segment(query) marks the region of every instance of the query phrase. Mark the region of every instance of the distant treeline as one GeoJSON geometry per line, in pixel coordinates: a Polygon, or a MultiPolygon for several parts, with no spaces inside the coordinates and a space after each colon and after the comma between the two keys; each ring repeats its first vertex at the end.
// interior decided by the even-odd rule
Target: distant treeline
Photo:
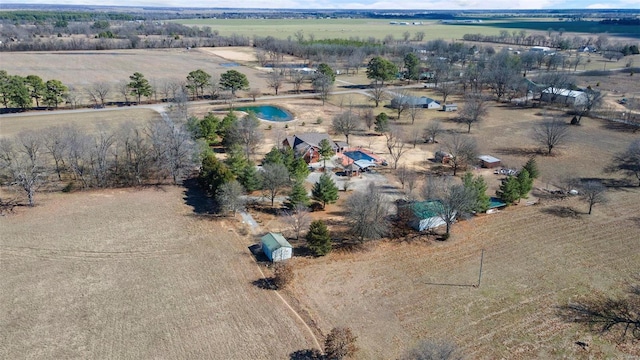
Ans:
{"type": "Polygon", "coordinates": [[[607,19],[600,21],[600,24],[609,25],[628,25],[639,26],[640,24],[640,18],[623,18],[621,19],[607,19]]]}
{"type": "Polygon", "coordinates": [[[139,15],[123,13],[86,12],[66,11],[2,11],[0,14],[0,20],[9,20],[19,22],[44,22],[67,21],[77,21],[75,22],[102,20],[125,21],[144,20],[144,17],[139,15]]]}

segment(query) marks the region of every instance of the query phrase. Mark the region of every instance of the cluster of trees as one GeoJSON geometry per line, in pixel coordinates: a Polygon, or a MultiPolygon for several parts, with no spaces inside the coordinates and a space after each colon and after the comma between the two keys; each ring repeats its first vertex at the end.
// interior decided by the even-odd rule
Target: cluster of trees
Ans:
{"type": "Polygon", "coordinates": [[[149,48],[176,48],[230,46],[249,46],[252,39],[240,35],[222,36],[210,27],[187,26],[171,22],[157,21],[138,15],[105,13],[95,14],[79,12],[49,15],[32,12],[16,20],[7,15],[16,15],[16,12],[9,12],[1,19],[0,34],[0,51],[45,51],[68,50],[95,50],[149,48]]]}
{"type": "Polygon", "coordinates": [[[528,193],[533,189],[533,180],[539,177],[539,172],[535,158],[531,158],[520,170],[516,176],[509,175],[504,179],[502,181],[499,189],[496,193],[497,197],[499,198],[509,205],[523,198],[527,198],[528,193]]]}
{"type": "Polygon", "coordinates": [[[172,120],[170,116],[166,116],[161,120],[153,121],[142,129],[128,122],[115,129],[102,125],[95,132],[85,133],[72,126],[63,126],[48,128],[42,131],[26,131],[13,138],[3,138],[0,142],[0,184],[18,187],[27,195],[29,205],[35,205],[35,193],[41,186],[54,181],[67,183],[65,191],[73,188],[137,186],[145,184],[162,182],[170,179],[171,183],[177,184],[194,169],[198,152],[198,146],[184,125],[172,120]]]}
{"type": "Polygon", "coordinates": [[[17,75],[10,75],[4,70],[0,70],[0,98],[5,108],[12,107],[23,109],[30,109],[35,101],[37,107],[44,105],[51,108],[56,108],[65,101],[71,101],[68,88],[61,81],[53,79],[45,81],[37,75],[29,75],[25,77],[17,75]]]}
{"type": "Polygon", "coordinates": [[[97,107],[103,107],[110,103],[108,99],[113,98],[113,92],[118,93],[127,105],[132,99],[141,104],[143,97],[148,100],[174,102],[178,106],[184,107],[189,97],[194,100],[207,97],[214,98],[220,95],[220,90],[229,92],[232,98],[238,90],[245,90],[249,88],[249,81],[245,75],[235,70],[230,70],[222,74],[219,81],[205,71],[200,69],[189,72],[185,81],[171,80],[160,82],[148,79],[140,72],[133,73],[128,80],[114,86],[105,82],[97,82],[90,85],[82,92],[76,89],[67,87],[58,80],[43,81],[38,75],[29,75],[25,77],[8,74],[5,70],[0,70],[0,98],[5,108],[15,108],[25,110],[32,108],[35,102],[36,107],[46,106],[50,108],[56,108],[65,103],[75,108],[83,105],[84,94],[97,107]]]}

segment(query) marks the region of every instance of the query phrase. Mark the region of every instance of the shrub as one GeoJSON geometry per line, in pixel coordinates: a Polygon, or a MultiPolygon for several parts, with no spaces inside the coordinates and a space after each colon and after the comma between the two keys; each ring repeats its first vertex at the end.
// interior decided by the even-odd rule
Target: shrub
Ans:
{"type": "Polygon", "coordinates": [[[72,191],[74,187],[73,182],[69,182],[64,188],[63,186],[62,192],[67,193],[71,192],[72,191]]]}
{"type": "Polygon", "coordinates": [[[279,263],[275,265],[274,280],[274,284],[278,290],[284,289],[292,283],[294,279],[295,275],[292,266],[288,263],[279,263]]]}
{"type": "Polygon", "coordinates": [[[318,117],[316,121],[316,124],[320,125],[321,123],[322,125],[323,119],[320,117],[318,117]]]}
{"type": "Polygon", "coordinates": [[[352,330],[347,327],[338,327],[332,329],[327,336],[325,340],[325,353],[327,359],[342,359],[354,355],[358,349],[355,344],[357,337],[353,335],[352,330]]]}

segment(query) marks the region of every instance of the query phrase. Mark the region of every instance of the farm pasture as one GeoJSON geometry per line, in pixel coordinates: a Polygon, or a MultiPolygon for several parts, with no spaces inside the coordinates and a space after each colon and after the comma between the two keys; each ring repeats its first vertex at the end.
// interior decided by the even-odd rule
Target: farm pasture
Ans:
{"type": "Polygon", "coordinates": [[[88,191],[79,193],[42,195],[42,205],[28,209],[19,209],[12,215],[0,217],[0,273],[0,304],[0,335],[3,345],[0,349],[0,358],[202,358],[225,359],[282,359],[295,350],[313,347],[308,331],[276,294],[253,285],[262,276],[247,249],[255,240],[237,235],[234,225],[226,221],[196,216],[193,207],[184,200],[194,198],[181,187],[154,187],[145,189],[88,191]]]}
{"type": "Polygon", "coordinates": [[[536,207],[520,205],[497,214],[483,216],[454,225],[452,238],[448,242],[436,243],[417,240],[406,242],[389,241],[369,246],[364,251],[353,253],[334,253],[320,259],[305,259],[299,263],[294,292],[305,309],[325,332],[333,326],[351,326],[358,338],[358,359],[393,359],[422,339],[441,339],[457,343],[466,357],[475,359],[604,358],[621,358],[625,356],[640,356],[639,348],[631,346],[623,352],[578,326],[564,323],[555,314],[555,307],[573,298],[596,291],[617,294],[639,270],[640,226],[638,222],[640,188],[612,190],[610,204],[598,207],[592,216],[584,215],[586,205],[573,200],[544,202],[536,207]],[[482,248],[485,252],[481,287],[469,286],[477,283],[482,248]],[[567,207],[580,213],[574,217],[562,217],[560,210],[567,207]],[[589,353],[574,345],[575,340],[589,343],[589,353]]]}

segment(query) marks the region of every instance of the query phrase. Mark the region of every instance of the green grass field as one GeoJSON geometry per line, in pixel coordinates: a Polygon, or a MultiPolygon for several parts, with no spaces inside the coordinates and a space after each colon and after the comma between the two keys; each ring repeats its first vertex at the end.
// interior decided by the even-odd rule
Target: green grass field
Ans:
{"type": "Polygon", "coordinates": [[[469,25],[460,25],[454,26],[443,24],[433,21],[423,21],[423,25],[390,25],[391,20],[381,19],[235,19],[181,19],[174,22],[192,26],[208,26],[225,36],[235,34],[251,37],[256,35],[263,36],[271,36],[282,39],[293,37],[297,31],[302,30],[306,39],[309,34],[313,34],[316,39],[328,39],[341,38],[346,39],[358,37],[363,40],[372,37],[380,40],[390,34],[396,39],[403,39],[404,32],[409,32],[412,39],[416,33],[421,31],[425,33],[425,40],[440,39],[453,40],[461,39],[465,33],[480,33],[485,35],[498,34],[500,29],[485,27],[476,27],[469,25]]]}

